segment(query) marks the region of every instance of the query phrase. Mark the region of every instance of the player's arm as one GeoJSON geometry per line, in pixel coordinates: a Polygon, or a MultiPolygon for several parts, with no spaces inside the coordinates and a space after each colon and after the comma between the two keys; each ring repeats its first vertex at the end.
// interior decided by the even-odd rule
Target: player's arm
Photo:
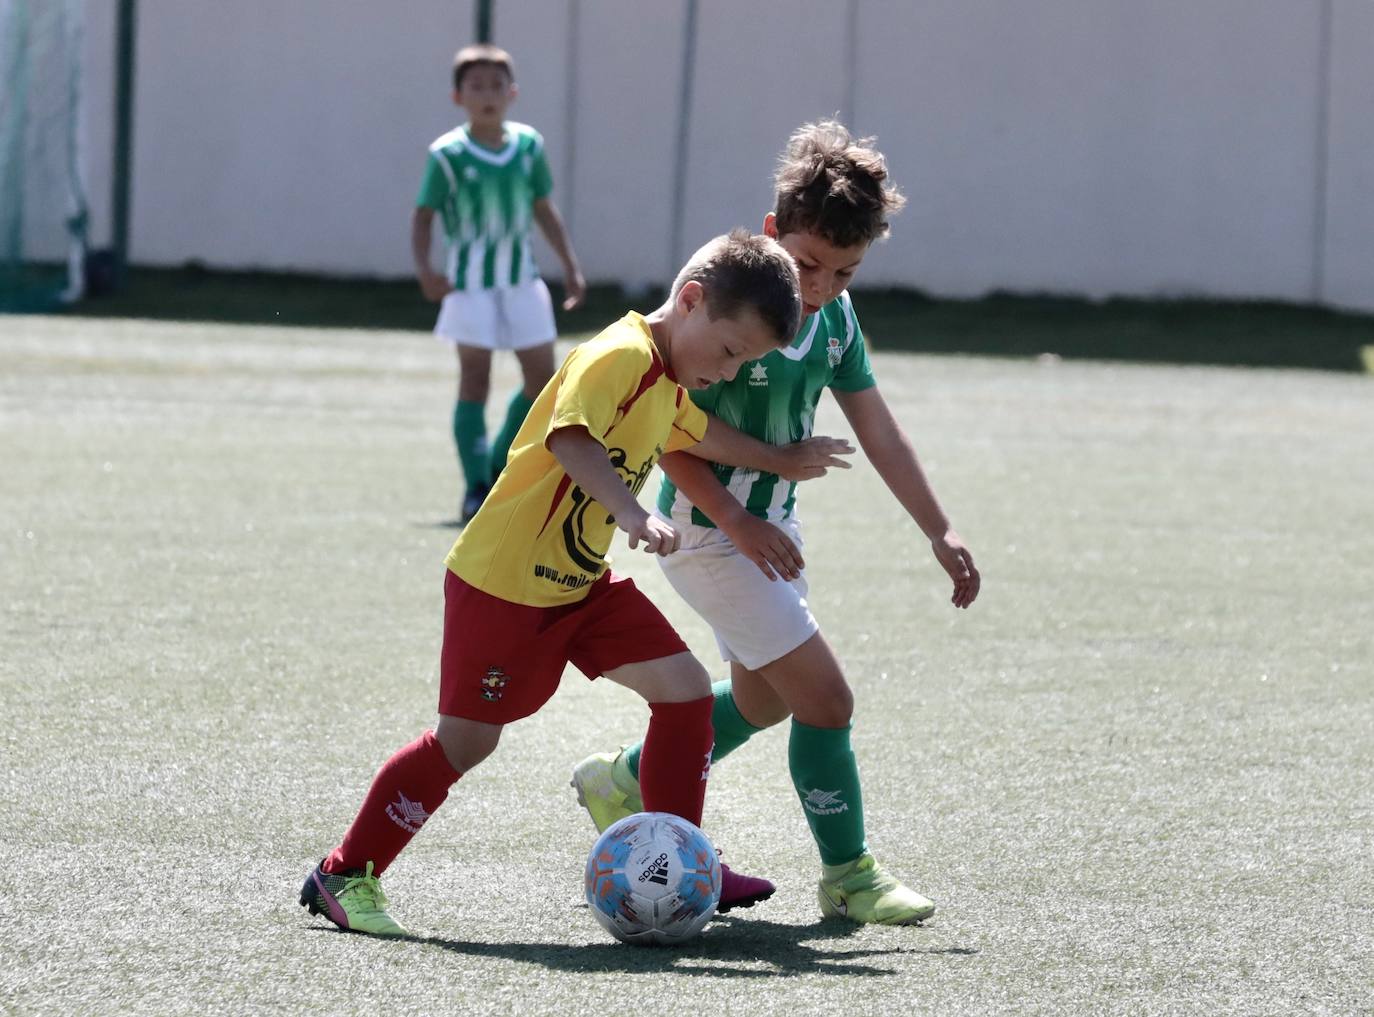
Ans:
{"type": "Polygon", "coordinates": [[[564,310],[572,310],[584,301],[586,284],[559,211],[551,198],[546,196],[533,201],[533,214],[536,222],[563,265],[564,284],[567,295],[562,305],[564,310]]]}
{"type": "Polygon", "coordinates": [[[839,457],[854,453],[854,448],[844,439],[817,436],[787,445],[772,445],[739,430],[715,417],[709,416],[705,435],[700,442],[685,449],[693,456],[725,465],[744,467],[775,474],[789,481],[802,481],[821,477],[832,467],[849,469],[850,463],[839,457]]]}
{"type": "Polygon", "coordinates": [[[787,534],[772,524],[749,513],[721,482],[708,462],[688,452],[673,452],[662,457],[659,465],[684,496],[721,529],[740,552],[753,561],[771,582],[781,575],[789,579],[797,578],[805,564],[801,552],[787,534]]]}
{"type": "Polygon", "coordinates": [[[411,249],[417,277],[423,294],[429,300],[438,302],[453,288],[448,280],[440,273],[434,271],[431,262],[432,229],[435,209],[424,206],[417,206],[412,214],[411,235],[411,249]]]}
{"type": "Polygon", "coordinates": [[[840,407],[853,428],[862,449],[889,489],[931,542],[933,552],[954,583],[952,602],[956,607],[967,608],[977,596],[980,588],[980,576],[971,554],[951,525],[928,482],[913,446],[875,385],[858,391],[832,390],[840,407]]]}
{"type": "Polygon", "coordinates": [[[670,525],[646,512],[611,464],[605,447],[583,426],[564,426],[553,432],[547,439],[547,447],[573,482],[614,516],[618,527],[627,534],[629,547],[634,550],[642,539],[645,551],[665,555],[677,551],[680,536],[670,525]]]}

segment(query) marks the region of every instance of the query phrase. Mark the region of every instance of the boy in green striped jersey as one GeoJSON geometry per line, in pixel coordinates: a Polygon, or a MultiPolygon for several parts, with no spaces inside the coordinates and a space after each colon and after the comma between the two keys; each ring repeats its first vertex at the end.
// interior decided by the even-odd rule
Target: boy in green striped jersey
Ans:
{"type": "Polygon", "coordinates": [[[564,310],[581,304],[586,285],[557,208],[550,197],[552,182],[541,134],[527,125],[505,120],[505,112],[517,96],[512,58],[506,51],[486,43],[462,48],[454,57],[453,100],[468,114],[468,122],[432,142],[412,221],[412,252],[421,289],[426,298],[441,303],[435,334],[456,347],[460,382],[451,425],[467,489],[460,509],[460,523],[471,519],[503,466],[513,439],[538,394],[554,372],[555,325],[551,300],[532,258],[531,226],[537,223],[562,263],[566,293],[564,310]],[[489,445],[485,420],[493,349],[512,349],[521,364],[524,385],[510,398],[503,426],[489,445]],[[445,272],[436,272],[429,261],[434,214],[440,213],[449,250],[445,272]]]}
{"type": "MultiPolygon", "coordinates": [[[[808,605],[794,484],[772,474],[670,455],[660,461],[665,475],[657,507],[683,534],[679,552],[660,563],[673,586],[712,627],[732,677],[714,685],[715,761],[723,758],[757,732],[792,717],[788,756],[791,776],[821,858],[819,901],[823,915],[861,922],[908,925],[933,916],[935,905],[881,868],[867,849],[858,769],[849,739],[854,696],[808,605]]],[[[812,434],[816,406],[824,389],[831,391],[884,482],[929,540],[934,556],[952,580],[952,604],[965,609],[979,594],[980,577],[968,550],[945,516],[924,475],[912,445],[879,392],[847,287],[872,242],[888,233],[887,217],[905,202],[888,181],[885,161],[868,140],[854,140],[838,122],[803,125],[791,138],[776,175],[776,209],[765,217],[764,232],[777,238],[797,262],[802,284],[804,322],[792,344],[742,367],[735,378],[692,395],[702,408],[755,437],[780,445],[812,434]]],[[[576,767],[572,784],[599,827],[640,808],[637,779],[639,744],[622,751],[594,754],[576,767]]]]}

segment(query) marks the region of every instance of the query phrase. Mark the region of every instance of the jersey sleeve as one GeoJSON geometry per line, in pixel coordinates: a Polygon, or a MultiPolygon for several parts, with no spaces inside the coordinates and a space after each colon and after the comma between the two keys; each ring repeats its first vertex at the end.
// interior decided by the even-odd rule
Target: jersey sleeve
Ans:
{"type": "Polygon", "coordinates": [[[614,345],[584,344],[573,349],[564,365],[545,440],[557,430],[570,426],[583,426],[603,446],[621,405],[634,394],[652,365],[652,360],[633,349],[614,345]]]}
{"type": "Polygon", "coordinates": [[[416,206],[438,210],[442,209],[452,190],[452,183],[447,166],[443,161],[443,155],[436,151],[430,151],[416,201],[416,206]]]}
{"type": "Polygon", "coordinates": [[[530,183],[532,196],[535,201],[546,197],[552,192],[553,182],[542,138],[536,134],[534,149],[532,156],[530,170],[530,183]]]}
{"type": "Polygon", "coordinates": [[[705,413],[694,401],[683,388],[678,387],[677,392],[678,408],[666,449],[667,452],[675,452],[697,445],[705,436],[708,418],[705,413]]]}
{"type": "Polygon", "coordinates": [[[875,386],[876,382],[868,356],[865,340],[847,291],[840,297],[840,307],[843,317],[844,345],[842,354],[829,387],[835,390],[849,392],[862,390],[875,386]]]}

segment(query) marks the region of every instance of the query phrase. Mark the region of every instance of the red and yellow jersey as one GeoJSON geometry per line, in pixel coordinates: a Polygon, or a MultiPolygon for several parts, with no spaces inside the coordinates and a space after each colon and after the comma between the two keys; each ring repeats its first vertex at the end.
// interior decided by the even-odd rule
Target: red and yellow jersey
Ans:
{"type": "Polygon", "coordinates": [[[633,311],[572,352],[536,400],[514,442],[506,466],[476,517],[467,525],[445,560],[449,569],[467,583],[497,598],[542,608],[576,602],[607,567],[606,553],[616,528],[610,513],[576,486],[547,447],[547,439],[557,429],[580,425],[605,446],[610,461],[636,496],[662,454],[692,446],[704,438],[708,418],[668,374],[645,319],[633,311]]]}

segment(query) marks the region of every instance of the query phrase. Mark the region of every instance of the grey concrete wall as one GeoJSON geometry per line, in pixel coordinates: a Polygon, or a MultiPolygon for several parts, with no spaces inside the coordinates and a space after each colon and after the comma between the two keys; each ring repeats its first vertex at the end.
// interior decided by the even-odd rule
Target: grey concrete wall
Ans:
{"type": "MultiPolygon", "coordinates": [[[[521,95],[510,114],[546,134],[561,205],[589,277],[638,283],[665,280],[694,245],[735,224],[757,225],[769,206],[772,163],[791,129],[804,120],[839,113],[860,133],[875,134],[911,204],[867,261],[861,283],[917,286],[938,294],[975,295],[996,289],[1112,294],[1266,297],[1374,309],[1374,4],[1367,0],[758,0],[698,0],[685,153],[678,149],[687,0],[496,0],[495,35],[516,56],[521,95]]],[[[406,275],[408,218],[428,142],[456,122],[446,70],[454,50],[471,36],[473,3],[431,0],[385,5],[367,1],[141,0],[131,252],[138,262],[406,275]]],[[[88,128],[98,240],[108,228],[111,2],[91,0],[88,128]]]]}

